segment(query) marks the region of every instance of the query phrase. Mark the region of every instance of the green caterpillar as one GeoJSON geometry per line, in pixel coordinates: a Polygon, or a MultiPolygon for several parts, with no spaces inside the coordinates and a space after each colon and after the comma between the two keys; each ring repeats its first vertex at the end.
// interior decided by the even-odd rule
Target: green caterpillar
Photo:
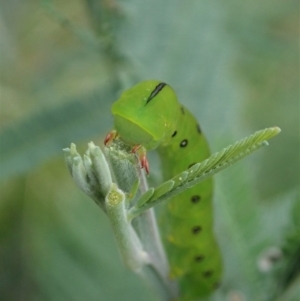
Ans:
{"type": "MultiPolygon", "coordinates": [[[[148,162],[146,158],[146,151],[157,148],[162,164],[164,180],[168,180],[188,168],[195,163],[203,161],[209,156],[209,150],[207,142],[201,131],[200,127],[193,115],[183,106],[178,101],[175,93],[170,86],[162,82],[152,80],[144,81],[125,91],[121,96],[112,106],[112,113],[114,117],[115,130],[107,136],[105,143],[113,139],[118,135],[124,142],[133,146],[133,150],[139,152],[141,164],[149,173],[148,162]]],[[[180,300],[188,301],[208,294],[218,287],[221,276],[222,263],[220,253],[213,232],[213,219],[212,196],[213,184],[211,178],[191,188],[161,205],[160,212],[160,230],[163,242],[167,253],[171,268],[170,277],[179,281],[181,294],[180,300]]]]}

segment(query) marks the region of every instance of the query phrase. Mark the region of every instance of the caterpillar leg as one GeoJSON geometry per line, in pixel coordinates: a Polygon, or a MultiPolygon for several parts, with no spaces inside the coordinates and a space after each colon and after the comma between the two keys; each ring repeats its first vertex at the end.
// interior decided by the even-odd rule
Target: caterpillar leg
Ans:
{"type": "Polygon", "coordinates": [[[118,135],[116,130],[112,130],[112,131],[108,133],[104,140],[104,144],[106,147],[106,145],[111,143],[114,139],[116,139],[118,135]]]}
{"type": "Polygon", "coordinates": [[[149,174],[150,170],[149,164],[148,160],[146,156],[146,149],[141,145],[135,145],[132,149],[132,153],[137,153],[138,155],[141,166],[141,168],[144,168],[147,175],[149,174]]]}

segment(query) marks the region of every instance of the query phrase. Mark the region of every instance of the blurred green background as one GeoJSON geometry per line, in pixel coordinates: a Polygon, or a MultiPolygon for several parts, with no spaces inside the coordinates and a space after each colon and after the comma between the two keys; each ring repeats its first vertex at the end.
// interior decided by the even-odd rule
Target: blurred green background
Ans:
{"type": "Polygon", "coordinates": [[[299,269],[299,228],[300,212],[298,188],[299,178],[299,1],[295,0],[206,0],[172,1],[104,0],[42,1],[0,0],[0,148],[1,152],[0,251],[0,300],[74,300],[101,301],[130,300],[153,301],[158,299],[141,279],[124,268],[120,260],[107,218],[95,204],[74,185],[65,165],[62,149],[74,142],[82,154],[90,141],[102,146],[104,136],[112,127],[110,106],[123,90],[143,79],[160,79],[173,86],[181,102],[195,113],[207,137],[214,152],[259,129],[276,125],[282,129],[282,133],[270,141],[270,145],[215,177],[216,231],[223,251],[225,271],[222,289],[209,300],[297,300],[300,286],[299,269]],[[272,246],[289,250],[285,254],[292,254],[279,262],[279,268],[264,272],[259,262],[266,259],[262,254],[272,246]]]}

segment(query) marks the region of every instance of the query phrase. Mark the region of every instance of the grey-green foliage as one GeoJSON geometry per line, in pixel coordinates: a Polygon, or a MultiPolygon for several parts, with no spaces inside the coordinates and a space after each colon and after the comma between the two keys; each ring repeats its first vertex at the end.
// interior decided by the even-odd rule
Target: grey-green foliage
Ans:
{"type": "Polygon", "coordinates": [[[90,197],[103,209],[105,209],[104,204],[104,200],[111,187],[112,179],[107,162],[104,156],[99,147],[96,146],[91,142],[87,151],[83,158],[77,153],[75,144],[71,144],[71,147],[64,149],[65,155],[65,159],[70,173],[78,187],[90,197]]]}
{"type": "MultiPolygon", "coordinates": [[[[0,226],[1,232],[0,271],[0,296],[7,300],[100,300],[134,300],[137,294],[142,301],[153,301],[155,298],[139,279],[125,270],[120,262],[106,217],[70,180],[61,156],[61,149],[75,141],[79,151],[89,140],[99,144],[105,134],[112,126],[109,110],[110,105],[124,89],[143,79],[158,78],[170,83],[175,89],[180,99],[196,116],[201,124],[213,151],[219,150],[230,141],[235,141],[245,134],[270,125],[279,125],[283,132],[272,143],[272,148],[265,149],[216,176],[215,194],[216,230],[222,249],[225,267],[224,283],[226,290],[218,300],[225,300],[232,291],[250,300],[266,300],[270,291],[264,282],[270,275],[260,273],[254,263],[263,249],[273,246],[280,246],[286,234],[282,232],[292,221],[288,208],[292,193],[299,184],[299,109],[299,51],[298,40],[299,0],[266,1],[262,0],[193,1],[101,1],[97,0],[47,1],[63,19],[59,20],[36,1],[10,1],[0,0],[0,152],[1,194],[0,226]]],[[[293,284],[278,300],[292,300],[293,284]]],[[[152,163],[151,176],[159,173],[152,163]]]]}
{"type": "Polygon", "coordinates": [[[74,139],[84,139],[88,135],[96,135],[99,131],[100,126],[108,123],[110,119],[110,114],[104,114],[100,122],[99,117],[101,110],[105,110],[109,112],[110,106],[108,101],[117,97],[117,95],[114,84],[113,86],[104,88],[100,91],[76,99],[72,99],[56,106],[52,106],[34,110],[28,115],[3,129],[0,135],[0,145],[1,163],[0,178],[4,179],[17,174],[22,173],[60,152],[65,145],[66,141],[70,142],[74,139]]]}

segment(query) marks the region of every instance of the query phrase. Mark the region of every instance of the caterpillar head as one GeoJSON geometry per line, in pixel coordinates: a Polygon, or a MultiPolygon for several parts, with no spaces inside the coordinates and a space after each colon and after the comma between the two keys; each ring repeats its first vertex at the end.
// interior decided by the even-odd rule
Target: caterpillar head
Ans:
{"type": "Polygon", "coordinates": [[[160,144],[166,144],[170,139],[174,131],[179,115],[179,104],[175,93],[171,87],[164,83],[154,80],[144,81],[125,91],[117,101],[112,105],[112,113],[114,117],[114,126],[121,139],[125,142],[131,145],[142,145],[147,149],[152,149],[156,147],[160,144]]]}

